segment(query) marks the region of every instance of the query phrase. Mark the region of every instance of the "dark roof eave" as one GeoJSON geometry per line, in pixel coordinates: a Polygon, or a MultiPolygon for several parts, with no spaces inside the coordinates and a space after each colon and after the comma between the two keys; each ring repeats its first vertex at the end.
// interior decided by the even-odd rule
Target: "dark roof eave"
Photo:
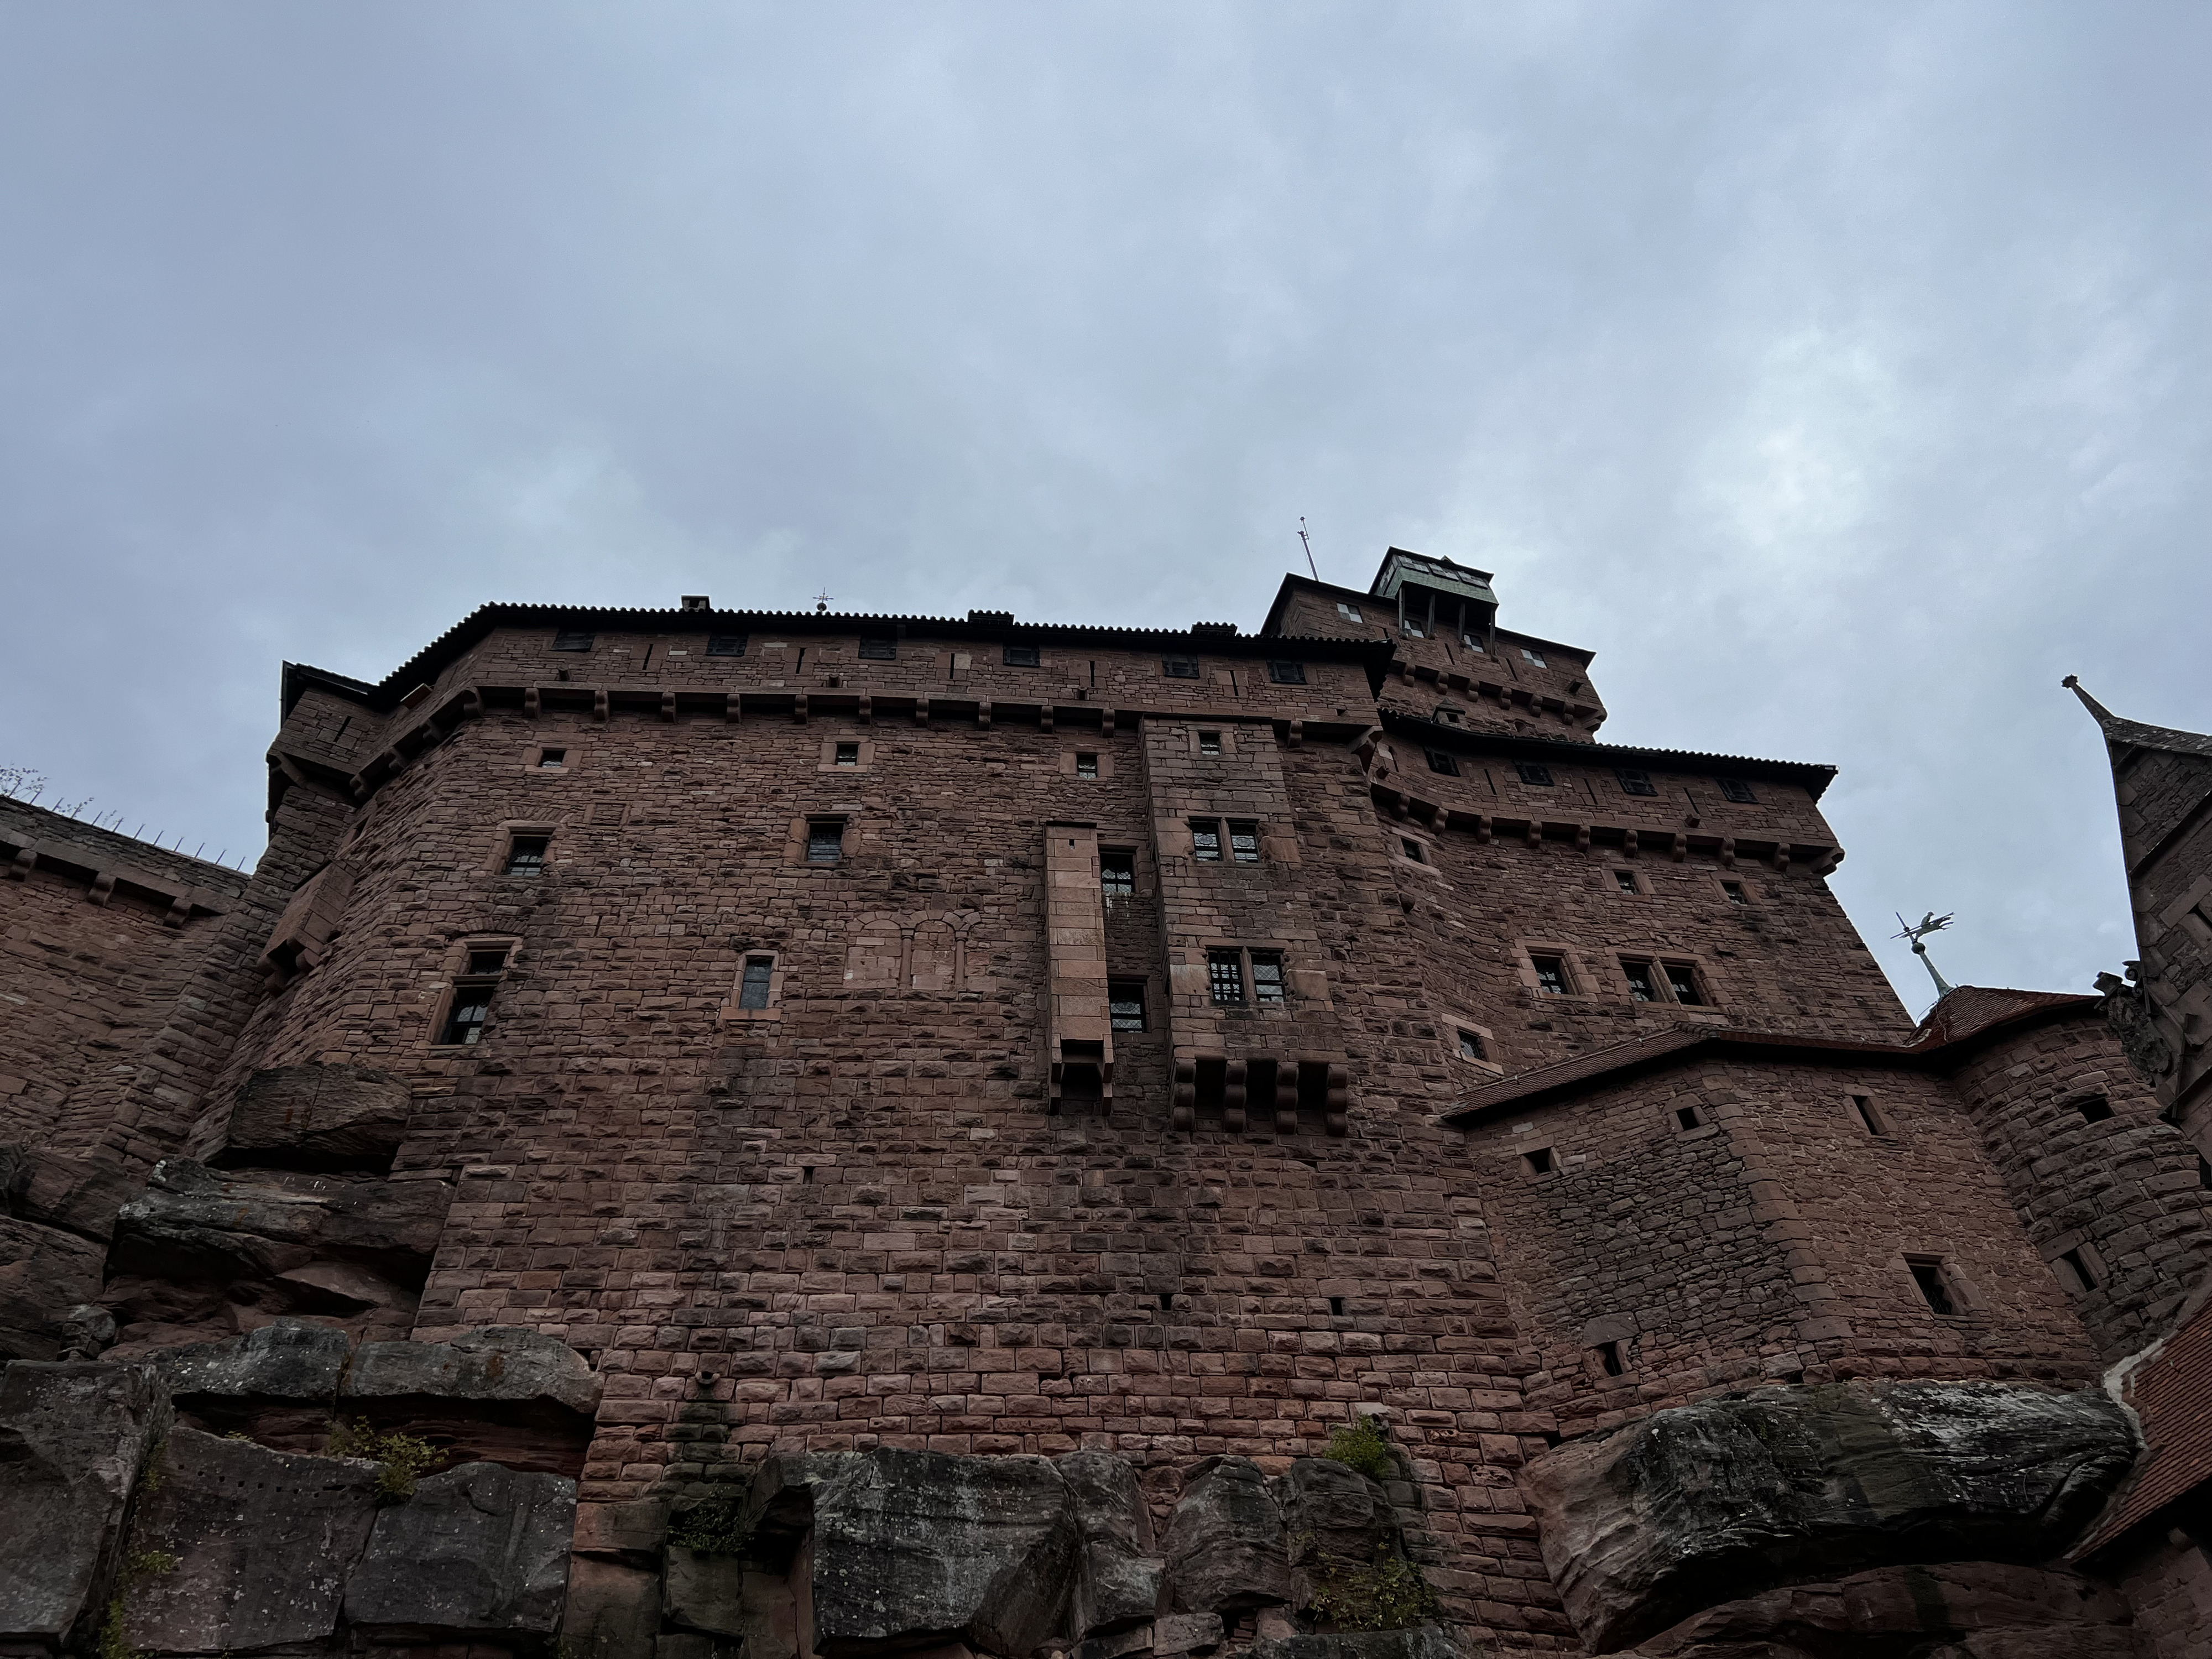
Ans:
{"type": "MultiPolygon", "coordinates": [[[[1259,638],[1272,635],[1291,592],[1302,588],[1337,594],[1372,605],[1378,602],[1370,592],[1286,573],[1261,626],[1259,638]]],[[[1587,647],[1500,626],[1493,630],[1498,637],[1575,658],[1586,670],[1597,653],[1587,647]]]]}
{"type": "Polygon", "coordinates": [[[1384,730],[1422,739],[1425,745],[1460,752],[1494,752],[1510,757],[1601,760],[1609,763],[1649,763],[1659,769],[1711,771],[1725,768],[1729,775],[1769,778],[1801,784],[1818,800],[1838,774],[1834,765],[1606,744],[1565,738],[1488,732],[1386,710],[1382,716],[1384,730]]]}

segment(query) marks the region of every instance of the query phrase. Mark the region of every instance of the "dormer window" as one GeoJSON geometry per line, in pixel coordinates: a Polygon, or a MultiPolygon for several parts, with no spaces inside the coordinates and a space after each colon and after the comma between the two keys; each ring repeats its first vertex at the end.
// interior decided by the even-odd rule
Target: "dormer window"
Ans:
{"type": "Polygon", "coordinates": [[[1035,644],[1010,644],[1005,646],[1003,653],[1003,664],[1009,666],[1036,667],[1041,665],[1040,647],[1035,644]]]}
{"type": "Polygon", "coordinates": [[[1739,804],[1757,804],[1757,799],[1750,785],[1740,779],[1724,777],[1716,780],[1725,800],[1739,804]]]}
{"type": "Polygon", "coordinates": [[[1553,787],[1553,780],[1547,766],[1538,763],[1521,762],[1515,764],[1519,781],[1524,785],[1537,787],[1553,787]]]}
{"type": "Polygon", "coordinates": [[[1460,768],[1455,757],[1449,753],[1431,749],[1425,750],[1427,765],[1431,772],[1444,775],[1456,776],[1460,775],[1460,768]]]}
{"type": "Polygon", "coordinates": [[[1342,619],[1355,623],[1362,623],[1364,620],[1363,613],[1358,607],[1340,601],[1336,607],[1342,619]]]}
{"type": "Polygon", "coordinates": [[[719,635],[709,636],[705,654],[711,657],[742,657],[745,653],[747,636],[744,635],[719,635]]]}
{"type": "Polygon", "coordinates": [[[592,649],[595,640],[595,631],[587,629],[563,629],[556,632],[551,648],[557,652],[588,653],[592,649]]]}
{"type": "Polygon", "coordinates": [[[1170,657],[1163,659],[1164,677],[1196,680],[1200,677],[1197,659],[1188,657],[1170,657]]]}
{"type": "Polygon", "coordinates": [[[1546,658],[1540,651],[1525,647],[1521,648],[1521,654],[1526,662],[1540,668],[1548,666],[1546,658]]]}
{"type": "Polygon", "coordinates": [[[1631,796],[1656,797],[1658,792],[1647,772],[1637,769],[1620,768],[1616,769],[1616,776],[1622,792],[1631,796]]]}
{"type": "Polygon", "coordinates": [[[896,660],[897,654],[897,645],[896,637],[864,637],[859,641],[858,653],[859,659],[872,660],[896,660]]]}
{"type": "Polygon", "coordinates": [[[1267,664],[1271,682],[1279,684],[1301,685],[1307,684],[1304,665],[1302,662],[1272,660],[1267,664]]]}

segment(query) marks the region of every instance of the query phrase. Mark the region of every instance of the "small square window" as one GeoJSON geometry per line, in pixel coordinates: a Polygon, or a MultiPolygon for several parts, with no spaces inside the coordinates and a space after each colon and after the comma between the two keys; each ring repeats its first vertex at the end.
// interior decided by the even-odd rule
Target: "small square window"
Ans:
{"type": "Polygon", "coordinates": [[[1282,956],[1279,953],[1255,951],[1251,953],[1253,991],[1256,1003],[1264,1006],[1281,1006],[1286,1002],[1286,991],[1282,956]]]}
{"type": "Polygon", "coordinates": [[[1456,776],[1460,775],[1460,768],[1456,758],[1449,753],[1428,749],[1425,753],[1429,769],[1435,774],[1456,776]]]}
{"type": "Polygon", "coordinates": [[[1095,780],[1100,776],[1098,756],[1094,753],[1078,753],[1075,758],[1075,775],[1079,779],[1095,780]]]}
{"type": "Polygon", "coordinates": [[[1538,667],[1547,667],[1547,659],[1540,652],[1528,647],[1521,647],[1521,654],[1524,660],[1538,667]]]}
{"type": "Polygon", "coordinates": [[[1112,980],[1109,985],[1109,1018],[1111,1029],[1115,1031],[1142,1032],[1148,1029],[1144,981],[1140,980],[1112,980]]]}
{"type": "Polygon", "coordinates": [[[1724,799],[1730,802],[1743,804],[1756,804],[1757,799],[1750,785],[1742,780],[1732,778],[1722,778],[1717,781],[1724,799]]]}
{"type": "Polygon", "coordinates": [[[1104,896],[1109,902],[1116,898],[1133,896],[1134,889],[1134,853],[1130,851],[1103,850],[1100,855],[1102,887],[1104,896]]]}
{"type": "Polygon", "coordinates": [[[1190,825],[1193,840],[1193,854],[1194,860],[1203,862],[1220,862],[1222,856],[1221,837],[1218,822],[1214,820],[1193,820],[1190,825]]]}
{"type": "Polygon", "coordinates": [[[1649,963],[1625,962],[1621,964],[1632,1001],[1648,1003],[1659,1000],[1649,963]]]}
{"type": "Polygon", "coordinates": [[[447,1045],[473,1045],[481,1041],[494,991],[489,985],[463,986],[455,991],[440,1042],[447,1045]]]}
{"type": "Polygon", "coordinates": [[[1482,1039],[1478,1033],[1464,1029],[1456,1030],[1457,1048],[1460,1057],[1466,1059],[1481,1060],[1486,1058],[1482,1039]]]}
{"type": "Polygon", "coordinates": [[[1241,957],[1236,951],[1214,951],[1208,953],[1208,975],[1212,1001],[1218,1006],[1241,1005],[1244,1002],[1241,957]]]}
{"type": "Polygon", "coordinates": [[[1250,822],[1230,821],[1228,826],[1231,854],[1233,861],[1245,863],[1259,862],[1261,857],[1258,824],[1250,822]]]}
{"type": "Polygon", "coordinates": [[[1515,764],[1520,781],[1525,785],[1539,787],[1553,787],[1553,780],[1547,766],[1534,763],[1521,762],[1515,764]]]}
{"type": "Polygon", "coordinates": [[[1413,838],[1401,836],[1401,853],[1408,861],[1418,864],[1425,862],[1423,848],[1418,841],[1413,838]]]}
{"type": "Polygon", "coordinates": [[[541,836],[517,836],[511,839],[502,873],[534,876],[543,872],[550,837],[541,836]]]}
{"type": "Polygon", "coordinates": [[[1004,647],[1002,659],[1006,666],[1037,667],[1041,665],[1040,647],[1034,644],[1018,644],[1008,643],[1004,647]]]}
{"type": "Polygon", "coordinates": [[[1704,1006],[1705,1000],[1700,990],[1694,968],[1689,963],[1670,963],[1663,966],[1668,984],[1676,1001],[1687,1006],[1704,1006]]]}
{"type": "Polygon", "coordinates": [[[1674,1114],[1680,1128],[1686,1131],[1695,1129],[1701,1127],[1703,1120],[1697,1108],[1693,1106],[1685,1106],[1675,1109],[1674,1114]]]}
{"type": "Polygon", "coordinates": [[[2078,1294],[2094,1291],[2100,1287],[2100,1279],[2080,1249],[2064,1251],[2056,1260],[2070,1273],[2072,1281],[2069,1287],[2078,1294]]]}
{"type": "Polygon", "coordinates": [[[738,1005],[740,1009],[758,1010],[769,1007],[775,958],[766,956],[749,956],[744,960],[742,969],[738,1005]]]}
{"type": "Polygon", "coordinates": [[[1954,1316],[1959,1310],[1945,1276],[1941,1258],[1907,1256],[1906,1261],[1913,1279],[1930,1310],[1939,1316],[1954,1316]]]}
{"type": "Polygon", "coordinates": [[[1597,1345],[1594,1350],[1603,1374],[1609,1377],[1618,1377],[1625,1375],[1625,1367],[1619,1340],[1608,1340],[1597,1345]]]}
{"type": "Polygon", "coordinates": [[[1268,665],[1270,678],[1273,684],[1302,685],[1307,683],[1304,665],[1302,662],[1271,660],[1268,665]]]}
{"type": "Polygon", "coordinates": [[[1163,659],[1163,672],[1165,678],[1195,679],[1200,678],[1199,664],[1195,659],[1184,657],[1172,657],[1163,659]]]}
{"type": "Polygon", "coordinates": [[[895,637],[862,637],[859,642],[857,655],[860,659],[872,660],[896,660],[897,654],[897,643],[895,637]]]}
{"type": "Polygon", "coordinates": [[[1647,772],[1635,769],[1616,768],[1616,776],[1622,792],[1631,796],[1656,797],[1658,793],[1647,772]]]}
{"type": "Polygon", "coordinates": [[[808,820],[805,861],[813,864],[833,865],[838,863],[842,857],[844,822],[841,817],[808,820]]]}
{"type": "Polygon", "coordinates": [[[1532,1150],[1522,1155],[1524,1168],[1528,1173],[1540,1176],[1553,1172],[1555,1164],[1553,1148],[1544,1147],[1532,1150]]]}
{"type": "Polygon", "coordinates": [[[1472,635],[1462,634],[1462,638],[1463,647],[1475,654],[1483,655],[1487,654],[1483,644],[1472,635]]]}
{"type": "Polygon", "coordinates": [[[1721,884],[1725,896],[1730,902],[1738,905],[1748,905],[1748,900],[1744,885],[1741,881],[1723,880],[1721,884]]]}
{"type": "Polygon", "coordinates": [[[706,654],[711,657],[741,657],[744,654],[749,636],[743,635],[722,635],[710,636],[707,645],[706,654]]]}
{"type": "Polygon", "coordinates": [[[842,768],[856,768],[860,765],[860,746],[858,741],[844,742],[836,743],[834,753],[834,765],[842,768]]]}
{"type": "Polygon", "coordinates": [[[556,632],[552,649],[557,652],[588,653],[592,649],[595,640],[595,632],[592,630],[565,629],[556,632]]]}
{"type": "Polygon", "coordinates": [[[1340,601],[1336,607],[1342,619],[1356,623],[1364,623],[1363,612],[1358,607],[1340,601]]]}
{"type": "Polygon", "coordinates": [[[1401,623],[1401,630],[1405,635],[1416,639],[1421,639],[1425,637],[1420,627],[1410,619],[1401,623]]]}
{"type": "Polygon", "coordinates": [[[1540,954],[1530,957],[1540,994],[1562,996],[1569,995],[1569,984],[1565,960],[1557,955],[1540,954]]]}
{"type": "Polygon", "coordinates": [[[1201,757],[1218,757],[1223,753],[1221,733],[1218,732],[1200,731],[1198,735],[1199,752],[1201,757]]]}
{"type": "Polygon", "coordinates": [[[1640,891],[1635,873],[1630,870],[1616,869],[1613,873],[1618,890],[1625,894],[1639,895],[1640,891]]]}
{"type": "Polygon", "coordinates": [[[2094,1124],[2110,1120],[2115,1115],[2107,1099],[2103,1095],[2090,1095],[2070,1103],[2086,1124],[2094,1124]]]}
{"type": "Polygon", "coordinates": [[[471,948],[468,953],[466,973],[473,976],[500,975],[506,966],[508,947],[502,946],[471,948]]]}
{"type": "Polygon", "coordinates": [[[540,750],[538,763],[539,769],[565,769],[566,749],[547,748],[540,750]]]}

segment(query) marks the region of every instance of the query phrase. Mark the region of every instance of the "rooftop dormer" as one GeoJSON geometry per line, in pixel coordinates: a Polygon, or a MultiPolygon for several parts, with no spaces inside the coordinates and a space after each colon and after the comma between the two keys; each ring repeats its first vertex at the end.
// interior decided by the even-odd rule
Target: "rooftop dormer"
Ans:
{"type": "Polygon", "coordinates": [[[1486,641],[1493,632],[1498,603],[1489,573],[1457,564],[1447,558],[1433,557],[1393,547],[1388,550],[1369,591],[1371,596],[1395,605],[1401,633],[1409,623],[1425,637],[1433,638],[1442,628],[1459,637],[1486,641]]]}

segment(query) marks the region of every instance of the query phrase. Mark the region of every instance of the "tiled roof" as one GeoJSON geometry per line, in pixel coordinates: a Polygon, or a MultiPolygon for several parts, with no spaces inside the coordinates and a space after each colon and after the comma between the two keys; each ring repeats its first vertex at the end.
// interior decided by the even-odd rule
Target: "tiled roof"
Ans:
{"type": "Polygon", "coordinates": [[[2101,1548],[2175,1501],[2212,1480],[2212,1283],[2194,1297],[2195,1306],[2150,1358],[2129,1374],[2124,1396],[2136,1415],[2146,1445],[2132,1481],[2112,1504],[2087,1539],[2074,1553],[2077,1558],[2101,1548]]]}
{"type": "Polygon", "coordinates": [[[1425,746],[1459,751],[1554,758],[1603,764],[1656,765],[1661,769],[1695,770],[1735,775],[1777,779],[1802,785],[1817,801],[1838,773],[1834,765],[1607,744],[1577,739],[1492,732],[1385,709],[1382,718],[1384,729],[1418,739],[1425,746]]]}
{"type": "Polygon", "coordinates": [[[2074,692],[2095,719],[2108,743],[2116,746],[2157,749],[2212,757],[2212,736],[2128,720],[2111,714],[2081,685],[2075,677],[2069,675],[2061,684],[2074,692]]]}
{"type": "Polygon", "coordinates": [[[1960,987],[1941,998],[1923,1020],[1911,1043],[1915,1048],[1931,1048],[1967,1039],[1996,1025],[2041,1010],[2099,1001],[2097,997],[2070,994],[1971,987],[1960,987]]]}

